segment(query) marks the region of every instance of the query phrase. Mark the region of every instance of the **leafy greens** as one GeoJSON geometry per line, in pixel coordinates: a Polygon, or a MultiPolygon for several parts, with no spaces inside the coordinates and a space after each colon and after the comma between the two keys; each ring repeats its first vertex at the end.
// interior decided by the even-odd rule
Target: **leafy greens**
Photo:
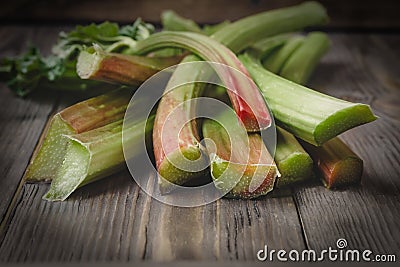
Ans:
{"type": "Polygon", "coordinates": [[[43,56],[37,47],[30,46],[25,54],[16,58],[5,58],[0,60],[0,81],[6,82],[9,88],[19,96],[25,96],[31,92],[38,88],[51,88],[77,90],[87,89],[88,87],[98,83],[91,81],[83,81],[77,76],[75,68],[78,55],[81,50],[95,43],[101,46],[105,51],[129,54],[131,48],[135,47],[136,41],[145,39],[153,33],[155,29],[153,25],[144,22],[139,18],[133,24],[120,27],[117,23],[105,22],[98,24],[92,24],[85,26],[78,26],[70,32],[60,32],[57,44],[53,46],[51,55],[47,56],[43,56]]]}

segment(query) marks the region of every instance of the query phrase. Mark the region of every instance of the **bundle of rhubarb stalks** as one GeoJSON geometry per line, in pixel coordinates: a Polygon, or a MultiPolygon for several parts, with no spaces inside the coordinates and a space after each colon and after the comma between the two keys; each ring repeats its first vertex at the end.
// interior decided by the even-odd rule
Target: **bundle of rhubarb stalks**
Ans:
{"type": "Polygon", "coordinates": [[[233,22],[225,21],[219,24],[202,26],[171,11],[164,11],[161,17],[163,29],[156,33],[153,26],[138,19],[135,23],[121,27],[114,23],[107,22],[77,27],[68,33],[62,32],[50,56],[44,57],[34,47],[18,59],[5,59],[1,62],[0,75],[17,94],[22,96],[43,88],[57,89],[103,91],[107,92],[69,107],[54,115],[40,148],[27,167],[26,179],[30,181],[51,181],[51,187],[44,199],[52,201],[63,201],[79,187],[111,175],[125,167],[121,130],[131,146],[141,142],[140,137],[144,128],[153,146],[154,164],[159,174],[158,186],[161,193],[171,195],[170,184],[185,186],[188,182],[211,176],[215,186],[227,196],[238,198],[253,198],[265,195],[274,189],[289,187],[318,176],[327,188],[334,188],[360,182],[363,165],[362,160],[337,136],[350,129],[377,119],[368,105],[350,102],[320,93],[304,86],[323,55],[328,51],[330,44],[328,36],[322,32],[303,32],[306,27],[324,25],[328,20],[325,8],[316,2],[306,2],[299,5],[260,13],[233,22]],[[169,122],[176,131],[175,145],[166,144],[160,133],[170,113],[187,100],[201,96],[204,92],[203,84],[191,83],[163,95],[152,115],[145,120],[123,127],[123,121],[129,102],[137,87],[153,75],[170,66],[178,64],[169,81],[186,74],[194,81],[201,70],[194,68],[188,71],[182,63],[202,61],[224,64],[238,70],[251,79],[245,82],[232,79],[230,72],[218,72],[219,77],[231,90],[211,85],[212,95],[230,104],[236,115],[236,121],[222,115],[218,121],[206,119],[186,123],[194,107],[186,104],[169,122]],[[196,172],[180,169],[169,161],[179,154],[190,160],[200,162],[203,158],[210,163],[208,169],[196,172]],[[271,125],[272,115],[277,125],[277,141],[275,153],[272,157],[259,132],[271,125]],[[242,144],[227,134],[224,124],[236,124],[245,129],[246,139],[242,141],[250,149],[242,160],[242,144]],[[200,136],[213,141],[214,146],[202,145],[200,136]],[[239,172],[241,177],[233,185],[229,178],[239,172]]]}

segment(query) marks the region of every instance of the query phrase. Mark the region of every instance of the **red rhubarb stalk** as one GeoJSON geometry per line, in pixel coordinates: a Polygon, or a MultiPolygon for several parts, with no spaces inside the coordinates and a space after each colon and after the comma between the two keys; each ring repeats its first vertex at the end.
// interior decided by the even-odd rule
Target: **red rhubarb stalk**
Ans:
{"type": "Polygon", "coordinates": [[[253,132],[268,128],[271,122],[270,116],[264,100],[256,84],[249,78],[240,77],[237,73],[238,70],[248,77],[250,77],[246,69],[238,59],[235,54],[226,47],[211,38],[197,33],[181,32],[162,32],[153,35],[146,39],[137,43],[135,53],[142,54],[158,49],[171,46],[186,49],[192,52],[201,58],[207,61],[219,63],[233,68],[215,67],[214,69],[224,84],[229,89],[228,94],[231,100],[234,109],[238,117],[243,123],[248,131],[253,132]]]}
{"type": "Polygon", "coordinates": [[[338,138],[334,138],[320,146],[321,147],[314,146],[305,142],[301,142],[306,151],[310,154],[320,173],[322,181],[327,188],[336,188],[350,184],[359,183],[361,179],[363,167],[363,161],[343,142],[338,138]]]}

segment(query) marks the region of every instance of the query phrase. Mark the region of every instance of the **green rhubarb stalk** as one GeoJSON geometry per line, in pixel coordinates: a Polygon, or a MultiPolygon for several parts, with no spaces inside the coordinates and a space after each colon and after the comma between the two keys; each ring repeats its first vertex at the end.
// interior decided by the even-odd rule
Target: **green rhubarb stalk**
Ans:
{"type": "Polygon", "coordinates": [[[246,67],[254,80],[258,85],[270,107],[278,125],[288,131],[300,138],[314,145],[321,145],[327,141],[343,132],[360,125],[373,121],[377,118],[372,112],[369,106],[365,104],[353,103],[320,93],[313,90],[287,80],[272,73],[264,69],[259,62],[247,54],[238,57],[246,67]]]}
{"type": "Polygon", "coordinates": [[[208,25],[204,25],[204,27],[202,29],[204,34],[210,36],[219,31],[225,27],[231,24],[231,22],[227,20],[224,21],[216,24],[208,25]]]}
{"type": "Polygon", "coordinates": [[[63,161],[68,141],[60,136],[67,135],[76,134],[91,130],[118,120],[122,119],[124,115],[131,96],[131,91],[122,89],[98,96],[76,104],[65,109],[54,115],[51,122],[42,144],[36,155],[35,154],[29,165],[25,176],[27,180],[34,181],[43,181],[50,180],[54,177],[57,170],[63,161]]]}
{"type": "Polygon", "coordinates": [[[297,83],[304,84],[309,78],[311,74],[322,57],[329,49],[330,43],[328,36],[324,33],[320,32],[310,32],[307,36],[303,42],[298,49],[296,49],[286,62],[280,71],[280,76],[297,83]]]}
{"type": "Polygon", "coordinates": [[[162,57],[147,57],[104,52],[99,46],[95,45],[94,47],[81,52],[78,58],[77,69],[78,75],[83,79],[87,79],[111,82],[129,85],[138,85],[142,83],[157,72],[176,64],[182,60],[182,56],[162,57]]]}
{"type": "Polygon", "coordinates": [[[263,61],[263,66],[268,70],[274,73],[279,73],[281,69],[290,56],[300,47],[304,40],[304,37],[300,36],[296,36],[291,38],[286,42],[282,48],[280,48],[277,52],[273,53],[269,56],[263,61]]]}
{"type": "MultiPolygon", "coordinates": [[[[281,128],[277,126],[277,141],[274,159],[277,165],[281,175],[277,180],[275,184],[275,188],[284,188],[301,182],[314,177],[313,168],[313,162],[311,158],[293,135],[281,128]]],[[[299,38],[298,36],[294,37],[288,41],[289,37],[286,34],[286,42],[284,46],[275,51],[265,60],[263,65],[269,70],[276,73],[280,70],[288,59],[303,41],[303,38],[299,38]]],[[[250,53],[254,56],[261,59],[260,55],[250,50],[250,53]]],[[[303,66],[299,65],[297,67],[301,68],[303,66]]]]}
{"type": "MultiPolygon", "coordinates": [[[[78,188],[89,183],[96,181],[118,171],[124,166],[125,161],[122,144],[122,139],[123,119],[96,129],[79,134],[63,136],[67,142],[67,147],[64,160],[57,172],[51,184],[50,189],[43,198],[49,201],[63,201],[78,188]]],[[[124,142],[132,148],[139,147],[143,141],[141,137],[143,136],[143,130],[145,130],[145,134],[151,133],[154,118],[150,117],[148,121],[144,121],[127,126],[125,126],[124,138],[124,142]]]]}
{"type": "Polygon", "coordinates": [[[317,2],[311,2],[306,2],[295,6],[273,10],[246,17],[224,27],[211,36],[215,39],[223,44],[224,44],[237,54],[247,47],[260,40],[267,37],[272,36],[286,32],[292,32],[307,27],[326,23],[328,21],[328,17],[323,6],[317,2]]]}
{"type": "Polygon", "coordinates": [[[320,147],[314,146],[305,142],[302,142],[303,147],[309,152],[317,167],[322,181],[327,188],[335,188],[360,182],[363,168],[363,161],[344,143],[338,138],[333,138],[320,147]]]}
{"type": "Polygon", "coordinates": [[[276,166],[261,137],[258,133],[251,133],[247,134],[234,118],[234,114],[230,118],[225,114],[218,118],[218,122],[214,120],[206,119],[203,124],[203,133],[208,153],[210,158],[211,174],[216,187],[229,197],[240,198],[254,198],[266,194],[272,190],[278,171],[276,166]]]}
{"type": "Polygon", "coordinates": [[[167,10],[162,12],[161,17],[161,21],[163,26],[163,30],[170,31],[187,31],[191,32],[202,33],[209,36],[220,30],[231,23],[228,21],[224,21],[220,23],[212,25],[206,25],[201,29],[199,25],[194,21],[190,19],[181,16],[175,12],[171,10],[167,10]]]}
{"type": "MultiPolygon", "coordinates": [[[[355,183],[359,183],[361,179],[363,166],[363,162],[347,145],[338,138],[334,138],[319,147],[316,147],[310,144],[303,142],[303,146],[307,149],[315,161],[324,185],[328,188],[333,188],[355,183]]],[[[326,34],[318,32],[313,32],[308,35],[305,41],[300,48],[296,50],[294,54],[290,57],[282,71],[281,75],[293,81],[300,83],[305,83],[314,69],[321,57],[325,54],[329,47],[330,43],[326,34]]]]}
{"type": "Polygon", "coordinates": [[[274,159],[281,175],[278,179],[275,186],[278,188],[280,188],[298,183],[314,177],[313,170],[313,161],[307,152],[303,148],[294,136],[281,128],[277,126],[277,141],[274,159]]]}
{"type": "Polygon", "coordinates": [[[202,31],[200,27],[192,20],[183,17],[179,15],[175,12],[171,10],[167,10],[162,12],[161,16],[161,20],[163,28],[163,30],[170,31],[186,31],[193,32],[202,33],[202,31]]]}
{"type": "Polygon", "coordinates": [[[249,53],[254,57],[259,59],[262,60],[273,53],[275,51],[280,48],[288,41],[291,36],[291,34],[283,33],[285,34],[281,34],[274,36],[265,38],[255,43],[245,51],[249,53]]]}

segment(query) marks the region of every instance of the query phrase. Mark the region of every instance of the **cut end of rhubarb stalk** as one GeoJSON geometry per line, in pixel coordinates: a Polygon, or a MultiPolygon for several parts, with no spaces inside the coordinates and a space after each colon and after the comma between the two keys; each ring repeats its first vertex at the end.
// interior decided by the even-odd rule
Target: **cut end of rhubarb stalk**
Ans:
{"type": "Polygon", "coordinates": [[[334,165],[331,171],[331,174],[327,176],[323,180],[324,184],[328,189],[332,189],[351,184],[355,184],[360,183],[362,175],[363,166],[363,162],[360,158],[354,157],[347,157],[334,165]]]}
{"type": "Polygon", "coordinates": [[[81,52],[78,58],[77,67],[77,74],[83,79],[89,79],[135,86],[142,83],[157,72],[180,62],[183,56],[160,57],[160,58],[155,57],[137,56],[112,53],[108,53],[102,50],[98,45],[94,45],[93,47],[81,52]]]}
{"type": "Polygon", "coordinates": [[[347,107],[342,108],[338,110],[332,114],[328,116],[317,125],[314,132],[314,139],[312,143],[316,145],[321,145],[329,140],[350,129],[373,121],[377,119],[378,117],[374,115],[369,105],[363,104],[354,103],[346,102],[348,103],[347,107]]]}
{"type": "Polygon", "coordinates": [[[265,100],[263,100],[260,93],[260,99],[255,98],[258,102],[257,106],[262,106],[266,109],[252,109],[246,102],[242,107],[238,108],[240,111],[237,116],[240,121],[246,128],[247,132],[259,132],[260,130],[264,130],[270,127],[272,122],[271,121],[269,112],[266,107],[265,100]]]}
{"type": "Polygon", "coordinates": [[[302,142],[303,147],[309,152],[315,163],[321,176],[323,184],[328,188],[336,188],[345,186],[351,184],[359,183],[361,181],[363,166],[363,161],[343,142],[339,138],[335,138],[318,147],[314,146],[305,142],[302,142]]]}
{"type": "Polygon", "coordinates": [[[200,161],[205,165],[206,160],[200,149],[197,145],[183,148],[178,151],[174,151],[165,158],[161,163],[158,169],[159,175],[158,183],[159,187],[160,194],[166,194],[170,193],[173,189],[175,185],[179,186],[183,185],[187,182],[206,173],[206,170],[196,172],[192,172],[186,171],[192,167],[187,165],[188,162],[190,166],[190,161],[196,162],[200,161]],[[181,160],[183,155],[184,161],[181,160]]]}
{"type": "Polygon", "coordinates": [[[303,154],[304,153],[294,153],[288,157],[284,160],[277,162],[277,166],[282,176],[277,179],[276,188],[281,188],[287,186],[296,184],[312,178],[314,177],[313,170],[313,161],[307,153],[303,154]]]}
{"type": "Polygon", "coordinates": [[[80,78],[85,79],[89,79],[94,76],[95,76],[95,74],[98,70],[100,66],[100,62],[105,58],[105,53],[98,45],[94,45],[93,47],[86,50],[81,51],[78,57],[77,64],[77,73],[80,78]]]}
{"type": "Polygon", "coordinates": [[[108,175],[123,166],[124,158],[122,148],[122,120],[121,120],[102,127],[79,134],[68,136],[64,136],[68,143],[68,147],[62,164],[53,180],[49,191],[44,197],[45,200],[54,201],[62,201],[66,199],[79,187],[91,182],[93,182],[108,175]]]}
{"type": "MultiPolygon", "coordinates": [[[[211,140],[213,142],[206,142],[207,149],[211,160],[211,174],[216,187],[229,197],[242,198],[254,198],[266,194],[272,190],[274,185],[275,179],[279,173],[275,164],[264,144],[259,134],[246,134],[245,140],[238,140],[239,132],[229,131],[237,136],[230,136],[225,128],[218,122],[211,120],[205,120],[203,124],[203,132],[204,138],[211,140]]],[[[218,119],[225,124],[233,125],[235,123],[225,120],[225,116],[218,119]]]]}
{"type": "Polygon", "coordinates": [[[377,118],[368,105],[349,102],[341,99],[326,95],[292,82],[270,72],[262,67],[260,63],[249,55],[246,54],[239,57],[248,70],[253,78],[260,88],[273,113],[277,123],[281,127],[300,138],[314,145],[320,145],[334,137],[354,127],[373,121],[377,118]]]}
{"type": "Polygon", "coordinates": [[[83,181],[87,173],[88,165],[90,154],[88,150],[78,142],[71,141],[68,146],[67,152],[62,166],[59,170],[57,176],[53,180],[50,189],[43,198],[44,200],[53,201],[64,201],[83,181]]]}
{"type": "Polygon", "coordinates": [[[226,194],[225,197],[248,199],[254,198],[265,195],[273,190],[274,183],[278,173],[276,166],[273,164],[269,165],[249,164],[247,165],[237,164],[223,160],[215,156],[211,164],[211,173],[215,186],[220,190],[226,194]],[[241,174],[240,180],[237,183],[234,179],[230,179],[231,177],[235,177],[239,174],[241,174]],[[257,188],[252,188],[252,184],[257,184],[257,188]]]}
{"type": "Polygon", "coordinates": [[[52,119],[49,127],[42,144],[37,154],[33,158],[27,169],[27,171],[25,175],[25,179],[29,181],[50,181],[54,177],[57,170],[62,163],[67,146],[68,143],[66,139],[62,138],[61,135],[68,134],[74,134],[75,130],[70,126],[61,118],[60,114],[56,114],[52,119]]]}
{"type": "MultiPolygon", "coordinates": [[[[122,145],[122,137],[123,119],[84,133],[68,136],[64,136],[68,143],[66,154],[61,166],[58,170],[53,180],[49,191],[44,197],[45,200],[54,201],[62,201],[66,199],[78,188],[87,184],[98,180],[118,171],[124,166],[125,160],[122,145]]],[[[154,118],[150,117],[147,122],[145,121],[133,124],[130,126],[125,126],[124,145],[129,146],[132,151],[138,150],[143,141],[143,137],[151,132],[154,118]]]]}
{"type": "Polygon", "coordinates": [[[117,90],[112,92],[89,99],[71,106],[54,115],[52,119],[48,130],[45,136],[42,144],[38,152],[33,158],[29,164],[25,178],[30,181],[49,181],[55,176],[58,169],[62,164],[67,148],[67,139],[61,136],[76,134],[94,129],[119,120],[123,118],[127,106],[131,95],[130,90],[117,90]]]}
{"type": "Polygon", "coordinates": [[[296,184],[314,177],[313,168],[313,161],[310,156],[303,148],[294,136],[286,131],[278,127],[277,130],[277,142],[275,154],[275,161],[282,176],[278,178],[275,187],[280,188],[287,186],[296,184]]]}

